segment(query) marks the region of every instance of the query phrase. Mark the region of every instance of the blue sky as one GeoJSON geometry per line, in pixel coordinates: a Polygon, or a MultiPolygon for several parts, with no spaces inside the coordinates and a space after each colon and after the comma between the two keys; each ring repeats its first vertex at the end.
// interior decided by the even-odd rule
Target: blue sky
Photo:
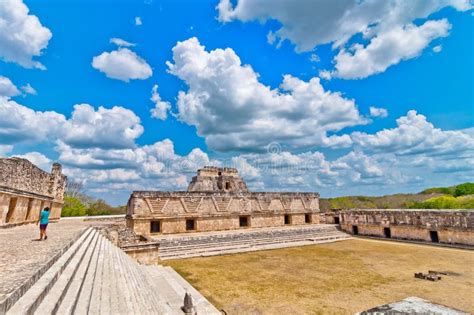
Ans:
{"type": "Polygon", "coordinates": [[[331,1],[281,1],[273,5],[258,1],[86,1],[28,1],[11,0],[0,3],[0,52],[0,156],[24,156],[47,170],[53,161],[60,161],[70,179],[84,182],[88,193],[116,204],[124,203],[133,189],[184,190],[195,169],[210,164],[238,167],[252,190],[318,191],[324,196],[355,194],[378,194],[419,191],[425,187],[455,184],[472,179],[474,174],[473,17],[470,1],[340,1],[336,7],[331,1]]]}

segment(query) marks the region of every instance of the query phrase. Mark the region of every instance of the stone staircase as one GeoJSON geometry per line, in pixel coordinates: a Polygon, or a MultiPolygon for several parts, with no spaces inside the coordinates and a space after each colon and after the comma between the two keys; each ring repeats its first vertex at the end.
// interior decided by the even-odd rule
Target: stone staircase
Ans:
{"type": "Polygon", "coordinates": [[[341,231],[334,225],[310,225],[312,226],[288,227],[263,229],[230,231],[225,232],[190,236],[177,235],[173,237],[168,236],[154,239],[160,243],[159,256],[161,260],[208,256],[228,254],[289,247],[309,245],[345,240],[350,239],[351,236],[341,231]]]}
{"type": "Polygon", "coordinates": [[[191,293],[196,314],[221,314],[218,310],[211,304],[195,289],[170,267],[140,265],[134,260],[114,245],[96,229],[88,228],[80,237],[12,306],[6,314],[159,314],[184,314],[181,308],[186,293],[191,293]]]}

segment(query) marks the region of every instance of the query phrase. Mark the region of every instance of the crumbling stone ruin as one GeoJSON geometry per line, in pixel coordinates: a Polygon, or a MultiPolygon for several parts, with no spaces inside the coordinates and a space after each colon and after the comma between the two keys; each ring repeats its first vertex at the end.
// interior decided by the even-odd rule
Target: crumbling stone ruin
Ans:
{"type": "Polygon", "coordinates": [[[248,192],[247,186],[243,180],[238,174],[238,171],[234,168],[220,168],[208,166],[198,170],[197,175],[193,177],[191,183],[189,184],[188,191],[208,191],[213,192],[217,191],[222,192],[231,192],[235,193],[248,192]]]}
{"type": "Polygon", "coordinates": [[[38,219],[40,210],[47,206],[51,209],[50,220],[59,219],[60,217],[67,180],[66,176],[62,175],[62,168],[60,164],[56,163],[53,164],[51,173],[45,172],[27,160],[13,157],[14,158],[0,158],[0,225],[12,225],[24,223],[34,222],[38,219]]]}
{"type": "Polygon", "coordinates": [[[376,210],[363,210],[354,209],[339,212],[340,222],[342,230],[355,235],[361,235],[406,240],[423,241],[456,245],[463,245],[474,246],[474,210],[418,210],[398,209],[376,210]]]}
{"type": "Polygon", "coordinates": [[[187,191],[170,192],[148,191],[133,191],[128,203],[127,214],[127,226],[140,235],[150,235],[206,231],[241,229],[253,227],[267,227],[291,225],[299,225],[319,223],[319,193],[297,193],[249,192],[244,182],[240,177],[236,169],[228,168],[206,167],[197,171],[198,175],[193,178],[187,191]]]}

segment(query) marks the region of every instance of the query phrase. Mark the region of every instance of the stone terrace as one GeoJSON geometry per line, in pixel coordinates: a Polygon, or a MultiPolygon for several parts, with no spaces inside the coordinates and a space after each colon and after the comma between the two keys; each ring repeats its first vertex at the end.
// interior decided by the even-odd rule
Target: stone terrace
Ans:
{"type": "Polygon", "coordinates": [[[61,254],[65,247],[79,236],[79,235],[90,223],[85,222],[78,220],[67,220],[57,223],[53,223],[48,226],[48,240],[39,242],[37,241],[39,234],[38,227],[32,224],[9,228],[0,229],[0,305],[13,292],[18,289],[41,269],[47,267],[49,261],[57,255],[61,254]]]}

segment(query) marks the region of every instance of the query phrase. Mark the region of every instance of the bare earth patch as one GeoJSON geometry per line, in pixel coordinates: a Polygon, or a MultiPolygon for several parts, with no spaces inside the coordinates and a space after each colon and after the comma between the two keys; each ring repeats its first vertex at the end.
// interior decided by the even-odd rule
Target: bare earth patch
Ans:
{"type": "Polygon", "coordinates": [[[231,314],[346,314],[371,308],[375,306],[403,299],[410,296],[417,296],[437,303],[474,313],[474,251],[380,241],[355,239],[347,241],[317,245],[240,254],[160,262],[172,266],[215,305],[231,314]],[[437,282],[433,282],[414,278],[414,272],[428,272],[428,270],[444,271],[450,273],[437,282]]]}

